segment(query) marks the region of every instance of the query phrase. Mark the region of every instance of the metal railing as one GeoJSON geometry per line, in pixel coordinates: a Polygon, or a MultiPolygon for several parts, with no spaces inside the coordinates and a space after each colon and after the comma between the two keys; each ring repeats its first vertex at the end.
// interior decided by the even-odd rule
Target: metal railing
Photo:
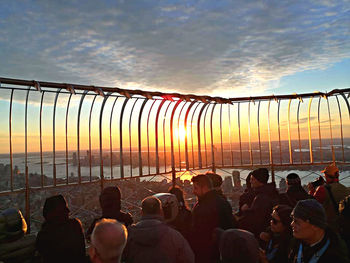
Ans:
{"type": "Polygon", "coordinates": [[[105,87],[0,78],[0,91],[2,123],[2,160],[9,159],[9,174],[0,180],[7,180],[8,184],[2,187],[0,196],[21,193],[25,193],[26,205],[26,216],[30,214],[29,200],[31,191],[43,190],[71,185],[99,184],[102,189],[105,183],[123,179],[171,174],[173,183],[182,172],[206,169],[243,168],[266,166],[271,167],[273,180],[275,167],[306,166],[336,162],[340,164],[350,164],[350,110],[349,101],[350,89],[334,90],[327,93],[317,92],[313,93],[233,98],[226,98],[173,93],[152,92],[105,87]],[[15,166],[23,171],[20,182],[16,182],[21,172],[15,166]]]}

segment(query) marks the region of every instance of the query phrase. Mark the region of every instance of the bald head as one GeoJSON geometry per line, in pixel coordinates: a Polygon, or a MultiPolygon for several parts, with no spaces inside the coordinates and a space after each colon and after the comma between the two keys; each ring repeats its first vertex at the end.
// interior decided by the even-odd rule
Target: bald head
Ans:
{"type": "Polygon", "coordinates": [[[150,196],[143,199],[142,204],[142,214],[145,215],[161,215],[161,202],[158,198],[153,196],[150,196]]]}
{"type": "Polygon", "coordinates": [[[127,238],[127,230],[125,226],[113,219],[102,219],[96,224],[91,236],[91,240],[90,257],[92,262],[115,263],[119,263],[124,248],[126,244],[127,238]]]}

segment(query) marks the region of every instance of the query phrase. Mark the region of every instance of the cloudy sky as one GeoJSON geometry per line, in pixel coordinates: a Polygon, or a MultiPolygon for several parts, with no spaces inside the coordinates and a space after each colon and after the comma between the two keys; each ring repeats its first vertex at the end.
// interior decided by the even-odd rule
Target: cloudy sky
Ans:
{"type": "Polygon", "coordinates": [[[59,1],[37,0],[17,1],[0,1],[0,76],[3,77],[110,86],[125,88],[216,95],[227,97],[310,92],[317,90],[328,91],[333,89],[350,87],[350,2],[338,0],[292,1],[152,1],[110,1],[75,0],[59,1]]]}

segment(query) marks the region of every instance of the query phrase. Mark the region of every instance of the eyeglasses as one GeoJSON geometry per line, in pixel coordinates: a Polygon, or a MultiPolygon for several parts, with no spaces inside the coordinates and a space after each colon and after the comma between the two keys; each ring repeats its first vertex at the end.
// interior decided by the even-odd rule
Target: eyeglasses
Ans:
{"type": "Polygon", "coordinates": [[[272,223],[276,225],[277,224],[281,222],[282,221],[275,219],[277,218],[271,217],[272,223]]]}

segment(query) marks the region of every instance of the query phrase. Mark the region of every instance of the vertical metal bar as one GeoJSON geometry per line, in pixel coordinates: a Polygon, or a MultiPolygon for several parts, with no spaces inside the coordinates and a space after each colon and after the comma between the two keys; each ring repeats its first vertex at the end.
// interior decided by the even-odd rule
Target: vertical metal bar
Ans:
{"type": "Polygon", "coordinates": [[[159,147],[158,138],[158,124],[160,111],[166,101],[167,100],[163,99],[160,104],[157,111],[155,123],[155,145],[156,163],[156,174],[159,174],[159,158],[158,145],[159,147]]]}
{"type": "Polygon", "coordinates": [[[180,142],[180,119],[182,112],[184,108],[187,103],[185,101],[181,108],[178,119],[178,123],[177,127],[178,131],[178,146],[179,162],[179,166],[180,172],[182,168],[181,163],[181,157],[180,142]]]}
{"type": "Polygon", "coordinates": [[[319,136],[319,140],[320,154],[321,164],[323,161],[323,152],[322,145],[321,132],[320,117],[320,110],[321,98],[323,97],[319,97],[318,106],[318,124],[319,136]]]}
{"type": "Polygon", "coordinates": [[[243,163],[242,148],[241,134],[240,123],[240,102],[238,102],[238,112],[237,110],[238,118],[238,126],[239,138],[240,154],[240,160],[242,166],[243,163]]]}
{"type": "Polygon", "coordinates": [[[332,131],[332,126],[331,117],[329,103],[328,97],[326,97],[328,110],[329,124],[330,131],[331,141],[332,156],[332,160],[334,164],[335,162],[335,158],[334,145],[332,131]]]}
{"type": "Polygon", "coordinates": [[[301,100],[299,100],[297,110],[297,118],[298,132],[298,136],[299,150],[300,162],[302,165],[303,161],[301,146],[300,131],[300,117],[299,119],[300,106],[301,100]]]}
{"type": "Polygon", "coordinates": [[[89,117],[89,177],[90,183],[92,180],[92,155],[91,138],[91,122],[92,112],[97,95],[94,95],[94,97],[90,108],[89,117]]]}
{"type": "Polygon", "coordinates": [[[116,103],[118,99],[118,97],[116,97],[114,101],[111,109],[110,120],[110,128],[109,126],[110,130],[110,167],[111,179],[113,179],[113,146],[112,129],[112,120],[114,108],[116,103]]]}
{"type": "Polygon", "coordinates": [[[340,92],[340,94],[343,98],[347,106],[348,111],[349,115],[349,119],[350,117],[350,105],[348,100],[344,94],[345,93],[340,92]]]}
{"type": "Polygon", "coordinates": [[[212,108],[211,115],[210,125],[211,139],[211,147],[212,163],[212,171],[214,172],[216,171],[215,164],[214,146],[213,135],[213,113],[215,108],[217,104],[215,103],[212,108]]]}
{"type": "Polygon", "coordinates": [[[66,110],[65,121],[65,150],[66,168],[66,184],[70,183],[69,182],[69,178],[68,161],[68,118],[70,103],[72,95],[72,92],[69,97],[66,110]]]}
{"type": "Polygon", "coordinates": [[[82,104],[87,92],[88,91],[84,91],[84,92],[81,97],[81,99],[79,105],[78,111],[77,124],[77,155],[78,173],[78,179],[79,185],[81,182],[81,172],[80,155],[80,117],[82,104]]]}
{"type": "Polygon", "coordinates": [[[11,89],[10,103],[9,114],[9,138],[10,156],[10,186],[12,192],[13,190],[13,161],[12,144],[12,113],[13,97],[14,89],[11,89]]]}
{"type": "Polygon", "coordinates": [[[288,131],[289,147],[290,163],[293,164],[293,159],[292,150],[291,139],[290,124],[290,107],[292,99],[290,99],[288,105],[288,131]]]}
{"type": "MultiPolygon", "coordinates": [[[[187,109],[185,116],[184,124],[185,134],[185,155],[186,167],[186,171],[190,170],[189,169],[189,165],[188,150],[188,145],[187,128],[187,122],[190,109],[192,108],[196,101],[192,101],[187,109]]],[[[192,128],[192,125],[191,126],[192,128]]],[[[180,169],[181,171],[181,168],[180,169]]]]}
{"type": "Polygon", "coordinates": [[[221,150],[222,166],[223,168],[224,166],[224,158],[223,143],[223,139],[222,124],[222,106],[224,105],[220,104],[220,136],[221,150]]]}
{"type": "Polygon", "coordinates": [[[166,164],[167,166],[166,158],[167,160],[166,155],[166,145],[165,130],[165,125],[166,115],[170,105],[171,105],[171,102],[170,102],[167,107],[164,114],[163,123],[163,139],[164,155],[165,171],[166,174],[167,170],[166,164]]]}
{"type": "Polygon", "coordinates": [[[279,145],[279,149],[280,161],[281,166],[282,164],[282,148],[281,141],[280,126],[280,104],[281,100],[278,100],[278,109],[277,113],[278,123],[278,131],[279,145]]]}
{"type": "Polygon", "coordinates": [[[208,106],[205,111],[204,120],[204,135],[205,151],[206,167],[208,167],[208,163],[207,150],[206,135],[206,118],[209,107],[209,105],[210,105],[212,104],[208,104],[208,106]]]}
{"type": "Polygon", "coordinates": [[[261,101],[259,99],[258,105],[257,120],[258,132],[258,136],[259,150],[260,164],[262,164],[262,154],[261,145],[260,130],[260,105],[261,101]]]}
{"type": "Polygon", "coordinates": [[[201,127],[200,129],[201,121],[201,117],[204,110],[210,104],[205,104],[203,103],[200,111],[198,116],[197,125],[197,131],[198,149],[198,161],[199,167],[201,170],[202,166],[202,162],[201,149],[201,127]]]}
{"type": "Polygon", "coordinates": [[[43,163],[43,159],[42,142],[42,114],[43,100],[45,92],[46,91],[42,91],[40,105],[39,125],[39,129],[40,135],[39,134],[40,140],[40,158],[41,176],[41,187],[45,186],[44,185],[44,180],[43,163]]]}
{"type": "Polygon", "coordinates": [[[343,162],[345,162],[344,146],[343,135],[343,127],[342,116],[340,104],[338,98],[338,97],[339,96],[335,95],[337,101],[339,114],[340,122],[341,139],[342,150],[342,154],[343,162]]]}
{"type": "Polygon", "coordinates": [[[272,146],[271,136],[270,119],[270,107],[271,99],[269,99],[268,106],[268,131],[269,147],[269,151],[270,163],[271,169],[272,181],[275,182],[274,165],[273,157],[272,146]]]}
{"type": "Polygon", "coordinates": [[[253,165],[253,159],[252,148],[251,137],[251,133],[250,116],[250,109],[251,101],[249,101],[248,106],[248,128],[249,144],[249,152],[250,160],[250,164],[253,165]]]}
{"type": "MultiPolygon", "coordinates": [[[[191,129],[191,139],[192,155],[192,166],[193,170],[195,168],[194,157],[194,152],[193,137],[193,120],[195,113],[197,109],[200,104],[201,103],[197,103],[196,107],[195,108],[191,117],[191,121],[190,125],[191,129]]],[[[197,124],[198,126],[198,121],[197,124]]]]}
{"type": "Polygon", "coordinates": [[[54,99],[53,114],[53,175],[54,185],[55,187],[57,183],[56,172],[56,156],[55,149],[56,151],[55,133],[55,124],[56,108],[58,97],[60,93],[61,89],[61,88],[56,91],[55,101],[54,99]]]}
{"type": "Polygon", "coordinates": [[[124,177],[124,165],[123,148],[123,128],[122,130],[123,125],[123,121],[124,113],[126,106],[126,105],[129,100],[129,98],[125,98],[123,104],[121,108],[121,110],[119,122],[119,126],[120,144],[119,148],[120,154],[120,175],[123,180],[124,177]]]}
{"type": "Polygon", "coordinates": [[[25,107],[25,203],[26,219],[28,226],[28,231],[30,234],[30,191],[29,184],[28,165],[28,136],[27,132],[28,126],[28,101],[30,89],[32,87],[28,87],[26,98],[25,107]]]}
{"type": "Polygon", "coordinates": [[[139,164],[139,176],[142,176],[143,172],[142,160],[141,141],[141,119],[142,115],[145,105],[148,101],[148,99],[144,99],[144,100],[141,107],[139,114],[138,123],[138,146],[139,164]]]}
{"type": "Polygon", "coordinates": [[[104,108],[105,104],[111,93],[110,91],[104,98],[102,103],[100,111],[99,124],[99,137],[100,155],[100,173],[101,191],[103,190],[104,186],[104,179],[103,162],[103,158],[102,141],[102,120],[104,108]]]}
{"type": "Polygon", "coordinates": [[[135,98],[137,99],[135,100],[133,105],[131,109],[129,120],[129,155],[130,161],[129,159],[130,163],[130,177],[134,176],[133,175],[132,166],[133,163],[132,158],[132,131],[131,133],[132,129],[131,127],[132,113],[133,115],[135,105],[139,98],[135,98]]]}
{"type": "Polygon", "coordinates": [[[231,112],[230,108],[231,104],[227,104],[228,108],[228,112],[229,124],[229,136],[230,150],[231,162],[231,166],[235,165],[234,164],[233,151],[232,143],[231,128],[232,130],[231,125],[231,116],[230,112],[231,112]]]}
{"type": "Polygon", "coordinates": [[[173,109],[172,109],[170,122],[170,126],[171,144],[171,158],[172,176],[172,182],[174,187],[176,183],[176,173],[175,168],[174,151],[173,134],[174,133],[173,126],[173,120],[176,109],[179,105],[181,101],[182,100],[178,100],[175,105],[173,109]]]}
{"type": "Polygon", "coordinates": [[[157,100],[153,100],[152,104],[151,105],[150,109],[148,113],[147,120],[147,153],[148,159],[147,157],[148,163],[148,174],[152,173],[150,171],[150,154],[149,137],[149,121],[152,109],[156,101],[157,100]]]}
{"type": "Polygon", "coordinates": [[[309,143],[309,149],[310,159],[310,163],[313,163],[313,159],[312,144],[311,127],[311,108],[313,97],[311,97],[309,101],[308,110],[308,127],[309,143]]]}

